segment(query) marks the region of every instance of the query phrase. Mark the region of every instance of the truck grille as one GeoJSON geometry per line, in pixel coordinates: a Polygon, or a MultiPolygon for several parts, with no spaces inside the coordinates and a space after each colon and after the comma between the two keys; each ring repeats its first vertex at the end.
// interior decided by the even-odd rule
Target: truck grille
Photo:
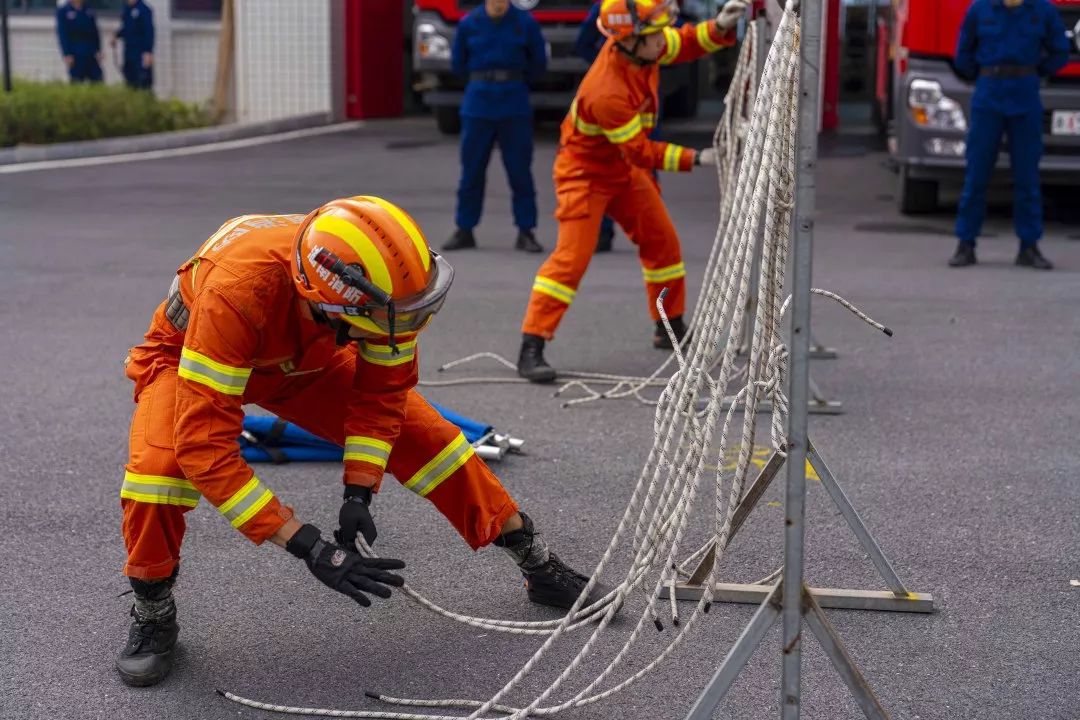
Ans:
{"type": "MultiPolygon", "coordinates": [[[[529,9],[538,10],[578,10],[587,13],[593,4],[593,0],[538,0],[533,8],[529,9]]],[[[483,4],[483,0],[458,0],[459,7],[464,10],[470,10],[483,4]]]]}

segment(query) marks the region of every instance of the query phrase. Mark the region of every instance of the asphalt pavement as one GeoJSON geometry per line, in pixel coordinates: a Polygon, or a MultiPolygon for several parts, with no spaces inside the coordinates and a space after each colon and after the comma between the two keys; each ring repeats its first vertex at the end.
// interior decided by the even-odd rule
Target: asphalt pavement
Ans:
{"type": "MultiPolygon", "coordinates": [[[[190,514],[178,597],[182,648],[172,677],[154,689],[127,689],[111,667],[129,625],[118,497],[133,399],[121,365],[127,349],[138,341],[177,267],[226,219],[239,214],[305,212],[336,195],[379,194],[407,208],[437,247],[451,231],[458,164],[456,140],[440,137],[429,120],[370,123],[349,132],[212,154],[6,176],[0,187],[0,334],[4,376],[0,395],[0,717],[24,720],[63,718],[278,718],[227,702],[214,689],[287,705],[393,711],[363,694],[369,690],[400,696],[488,698],[529,658],[542,639],[482,632],[432,615],[399,595],[366,611],[320,586],[297,560],[269,544],[256,548],[233,530],[205,503],[190,514]]],[[[811,417],[811,436],[905,582],[938,600],[934,615],[829,610],[829,619],[893,718],[1076,720],[1080,712],[1080,576],[1080,227],[1051,222],[1042,249],[1059,267],[1045,274],[1012,266],[1016,246],[1006,210],[989,220],[978,267],[950,270],[952,210],[917,219],[896,214],[893,177],[880,153],[858,150],[820,161],[814,285],[839,292],[896,331],[886,339],[826,300],[814,300],[814,333],[840,356],[812,363],[811,374],[827,395],[843,402],[844,415],[811,417]]],[[[545,387],[491,384],[429,389],[427,397],[527,439],[528,454],[499,463],[495,470],[565,560],[591,570],[613,532],[652,442],[652,408],[617,400],[566,410],[545,387]]],[[[483,349],[513,356],[531,280],[543,257],[514,252],[507,183],[495,156],[477,251],[451,255],[458,276],[448,302],[422,341],[423,377],[508,376],[494,363],[437,374],[438,365],[483,349]]],[[[552,619],[556,612],[528,605],[518,572],[500,551],[472,552],[428,504],[388,480],[375,505],[381,553],[406,559],[408,580],[452,609],[506,619],[552,619]]],[[[658,364],[635,254],[620,232],[613,254],[597,256],[548,356],[556,367],[641,374],[658,364]]],[[[566,713],[573,720],[682,718],[754,611],[753,606],[716,605],[670,662],[611,700],[566,713]]],[[[807,507],[807,579],[817,587],[885,588],[820,485],[811,481],[807,507]]],[[[710,173],[663,177],[664,194],[683,241],[693,298],[715,230],[718,197],[710,173]]],[[[726,580],[748,581],[776,568],[782,554],[782,494],[776,486],[740,533],[724,564],[726,580]]],[[[340,503],[338,466],[265,466],[258,474],[305,518],[331,530],[340,503]]],[[[779,716],[779,628],[774,628],[716,714],[722,719],[754,720],[779,716]]],[[[834,720],[862,715],[815,641],[805,637],[803,717],[834,720]]],[[[622,644],[643,604],[637,597],[558,699],[584,687],[622,644]]],[[[535,152],[542,244],[554,245],[553,194],[548,177],[556,144],[548,129],[535,152]]],[[[551,681],[580,646],[574,639],[560,644],[511,702],[528,701],[551,681]]],[[[628,668],[642,668],[672,635],[648,629],[628,668]]],[[[704,507],[694,521],[694,540],[705,538],[710,517],[704,507]]]]}

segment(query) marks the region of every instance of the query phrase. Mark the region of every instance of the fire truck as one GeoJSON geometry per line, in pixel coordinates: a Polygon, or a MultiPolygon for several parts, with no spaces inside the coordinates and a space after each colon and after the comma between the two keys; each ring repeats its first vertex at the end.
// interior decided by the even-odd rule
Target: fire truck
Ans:
{"type": "MultiPolygon", "coordinates": [[[[974,85],[959,78],[952,65],[963,19],[972,0],[892,0],[891,7],[878,15],[875,115],[887,137],[890,153],[899,171],[898,204],[905,215],[935,211],[942,185],[960,186],[965,166],[965,140],[974,85]]],[[[1044,155],[1040,169],[1045,185],[1080,186],[1080,0],[1052,0],[1061,13],[1072,43],[1069,65],[1054,77],[1043,82],[1042,97],[1044,108],[1044,155]]],[[[998,165],[998,182],[1007,180],[1008,155],[1002,152],[998,165]]]]}
{"type": "MultiPolygon", "coordinates": [[[[432,109],[439,129],[448,135],[460,132],[459,108],[463,100],[464,81],[451,72],[451,51],[456,25],[466,14],[483,4],[483,0],[415,0],[413,6],[413,87],[420,92],[423,102],[432,109]]],[[[574,44],[581,25],[595,0],[513,0],[515,5],[530,12],[539,23],[548,49],[548,71],[540,81],[532,85],[531,100],[533,107],[541,114],[563,116],[570,104],[577,86],[589,66],[574,53],[574,44]]],[[[696,112],[698,96],[698,74],[694,63],[664,67],[661,88],[664,95],[664,113],[671,117],[688,117],[696,112]]]]}

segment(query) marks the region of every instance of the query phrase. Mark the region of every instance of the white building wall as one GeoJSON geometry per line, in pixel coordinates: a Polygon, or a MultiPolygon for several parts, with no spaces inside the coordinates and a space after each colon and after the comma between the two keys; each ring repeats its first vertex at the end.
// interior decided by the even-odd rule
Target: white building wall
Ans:
{"type": "Polygon", "coordinates": [[[330,26],[330,0],[235,0],[236,27],[235,62],[236,118],[239,122],[254,122],[331,111],[330,26]]]}
{"type": "MultiPolygon", "coordinates": [[[[330,19],[330,0],[235,0],[234,99],[235,121],[254,122],[332,111],[332,89],[330,19]]],[[[190,102],[206,104],[213,98],[221,21],[169,17],[170,0],[148,0],[154,10],[155,32],[155,93],[160,97],[175,97],[190,102]]],[[[67,74],[59,50],[52,14],[12,15],[10,21],[12,75],[33,80],[67,80],[67,74]]],[[[122,75],[114,64],[108,41],[118,26],[118,17],[98,15],[98,24],[103,44],[104,60],[102,64],[106,83],[122,83],[122,75]]]]}
{"type": "MultiPolygon", "coordinates": [[[[169,0],[149,0],[154,9],[155,32],[155,93],[160,97],[176,97],[188,102],[206,103],[212,98],[217,59],[217,50],[220,22],[207,20],[169,20],[167,10],[169,0]]],[[[9,18],[12,76],[38,81],[67,80],[68,74],[60,53],[53,15],[24,15],[12,14],[9,18]]],[[[108,41],[119,25],[117,17],[98,15],[98,25],[102,40],[104,81],[108,83],[123,83],[122,73],[116,67],[108,41]]]]}

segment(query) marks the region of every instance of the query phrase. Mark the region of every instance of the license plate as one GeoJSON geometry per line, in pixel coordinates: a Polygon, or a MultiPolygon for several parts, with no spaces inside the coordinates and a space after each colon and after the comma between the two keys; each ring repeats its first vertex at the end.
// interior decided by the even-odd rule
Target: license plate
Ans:
{"type": "Polygon", "coordinates": [[[1054,111],[1052,115],[1052,135],[1076,136],[1080,136],[1080,111],[1054,111]]]}

